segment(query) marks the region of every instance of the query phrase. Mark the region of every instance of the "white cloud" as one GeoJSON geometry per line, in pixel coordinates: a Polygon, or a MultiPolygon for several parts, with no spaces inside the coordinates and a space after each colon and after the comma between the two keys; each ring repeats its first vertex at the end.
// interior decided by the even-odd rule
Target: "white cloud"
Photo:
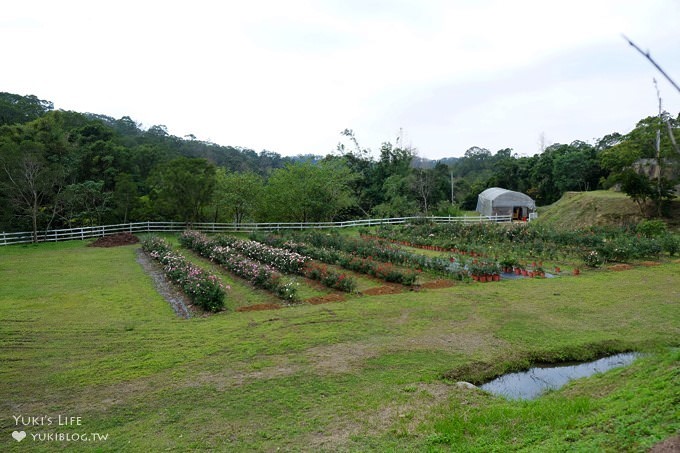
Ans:
{"type": "MultiPolygon", "coordinates": [[[[0,29],[5,61],[12,62],[11,69],[0,73],[0,89],[50,99],[60,108],[131,117],[147,125],[164,124],[176,135],[192,134],[221,144],[273,150],[285,154],[330,152],[340,139],[339,130],[353,127],[363,145],[377,149],[382,141],[393,140],[401,126],[424,157],[459,155],[472,145],[495,149],[509,147],[533,153],[541,131],[554,141],[585,140],[633,127],[635,121],[654,112],[655,101],[651,78],[661,76],[619,36],[623,32],[653,54],[667,71],[680,79],[680,61],[678,57],[680,6],[675,0],[571,2],[517,1],[279,1],[173,2],[124,0],[113,3],[30,0],[4,5],[0,29]]],[[[667,110],[680,112],[680,96],[660,80],[667,110]]]]}

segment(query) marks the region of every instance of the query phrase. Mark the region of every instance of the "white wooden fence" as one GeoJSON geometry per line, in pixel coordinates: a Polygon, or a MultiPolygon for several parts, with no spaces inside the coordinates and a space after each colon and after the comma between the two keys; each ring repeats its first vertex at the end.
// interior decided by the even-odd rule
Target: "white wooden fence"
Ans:
{"type": "MultiPolygon", "coordinates": [[[[37,237],[38,242],[52,242],[70,240],[81,240],[124,232],[136,234],[141,233],[166,232],[179,232],[189,228],[209,233],[236,232],[271,231],[287,229],[318,229],[333,228],[366,227],[388,224],[402,224],[414,221],[428,221],[436,223],[456,223],[509,222],[513,220],[510,216],[438,217],[434,216],[423,217],[409,217],[388,218],[376,219],[366,219],[338,222],[282,223],[199,223],[189,224],[182,222],[140,222],[90,227],[84,227],[65,229],[57,229],[38,232],[37,237]]],[[[9,233],[1,232],[0,237],[0,245],[7,245],[33,242],[33,232],[15,232],[9,233]]]]}

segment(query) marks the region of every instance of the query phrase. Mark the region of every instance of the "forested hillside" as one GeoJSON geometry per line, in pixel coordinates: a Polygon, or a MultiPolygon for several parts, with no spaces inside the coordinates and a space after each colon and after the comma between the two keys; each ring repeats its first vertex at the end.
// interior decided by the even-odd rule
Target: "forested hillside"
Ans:
{"type": "Polygon", "coordinates": [[[680,143],[680,116],[645,117],[626,135],[614,132],[592,143],[578,141],[568,144],[553,144],[533,156],[519,155],[509,148],[494,152],[477,146],[467,150],[462,157],[434,162],[416,158],[416,150],[385,142],[376,157],[372,151],[362,148],[351,130],[342,131],[337,151],[326,156],[283,157],[277,153],[226,146],[170,135],[164,126],[157,125],[144,130],[131,117],[113,118],[105,115],[54,110],[53,103],[33,97],[0,92],[0,231],[31,230],[145,220],[217,221],[221,222],[268,221],[321,221],[373,216],[457,213],[459,209],[474,209],[478,193],[488,187],[497,186],[528,193],[542,206],[558,200],[564,192],[603,189],[619,184],[645,210],[649,201],[659,204],[672,197],[670,189],[677,181],[678,150],[670,134],[680,143]],[[663,169],[658,173],[634,170],[636,161],[658,158],[663,169]],[[661,131],[659,149],[655,148],[657,131],[661,131]]]}

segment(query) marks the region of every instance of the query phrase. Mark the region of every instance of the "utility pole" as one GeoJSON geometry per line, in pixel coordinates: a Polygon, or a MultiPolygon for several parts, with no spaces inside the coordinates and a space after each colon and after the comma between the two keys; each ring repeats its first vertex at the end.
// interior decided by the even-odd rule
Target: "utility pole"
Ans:
{"type": "Polygon", "coordinates": [[[656,133],[656,138],[655,143],[656,149],[657,171],[658,171],[657,178],[657,194],[658,198],[657,203],[658,211],[657,215],[661,216],[661,173],[662,169],[661,164],[661,137],[662,107],[662,101],[660,93],[656,79],[654,78],[653,80],[657,95],[659,107],[659,122],[656,133]]]}

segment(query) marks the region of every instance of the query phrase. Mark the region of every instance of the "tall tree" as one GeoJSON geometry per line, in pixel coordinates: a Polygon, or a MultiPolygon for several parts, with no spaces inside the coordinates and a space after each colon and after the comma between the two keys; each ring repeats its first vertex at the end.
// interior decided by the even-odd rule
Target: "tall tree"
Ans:
{"type": "Polygon", "coordinates": [[[0,185],[7,195],[10,203],[17,212],[22,213],[30,218],[32,231],[33,242],[37,242],[37,235],[39,224],[39,218],[48,203],[52,202],[61,189],[63,183],[64,173],[63,168],[57,164],[51,164],[43,157],[40,144],[32,142],[24,142],[18,145],[5,141],[0,144],[0,168],[3,174],[0,185]]]}
{"type": "Polygon", "coordinates": [[[374,183],[372,189],[375,193],[376,204],[373,209],[372,214],[384,217],[399,215],[411,215],[418,212],[418,203],[414,196],[413,187],[411,183],[411,165],[416,152],[411,148],[403,148],[395,147],[387,141],[381,147],[379,160],[376,164],[375,169],[372,173],[374,183]]]}
{"type": "Polygon", "coordinates": [[[274,171],[268,181],[266,189],[264,208],[260,214],[263,219],[278,221],[306,222],[313,221],[331,221],[344,209],[355,203],[350,184],[355,177],[344,161],[335,159],[328,159],[315,164],[304,162],[292,163],[283,168],[274,171]]]}
{"type": "Polygon", "coordinates": [[[411,176],[411,185],[420,203],[421,212],[427,216],[429,212],[432,202],[431,198],[432,198],[436,183],[435,174],[434,170],[419,168],[413,168],[411,176]]]}
{"type": "Polygon", "coordinates": [[[557,188],[560,194],[569,191],[584,191],[596,189],[599,183],[601,172],[595,149],[588,144],[580,141],[576,141],[568,145],[562,146],[553,161],[553,177],[557,188]]]}
{"type": "Polygon", "coordinates": [[[120,173],[116,176],[115,187],[113,194],[114,209],[118,219],[121,219],[123,223],[127,223],[131,214],[138,203],[139,190],[138,185],[134,180],[133,176],[127,173],[120,173]]]}
{"type": "Polygon", "coordinates": [[[111,193],[103,191],[104,181],[87,181],[80,183],[71,184],[65,187],[60,196],[62,216],[70,227],[79,226],[92,226],[101,225],[104,216],[111,208],[110,203],[112,198],[111,193]]]}
{"type": "Polygon", "coordinates": [[[622,191],[638,204],[643,212],[648,213],[647,204],[650,200],[655,204],[657,215],[661,215],[664,205],[673,197],[671,186],[677,183],[680,165],[680,155],[675,150],[674,141],[680,141],[680,115],[674,119],[665,111],[656,117],[648,117],[639,121],[634,129],[617,140],[614,145],[603,150],[599,156],[600,163],[606,171],[606,185],[621,184],[622,191]],[[661,129],[668,133],[660,133],[661,129]],[[649,189],[650,183],[653,190],[649,189]]]}
{"type": "Polygon", "coordinates": [[[254,215],[258,208],[261,201],[264,184],[263,178],[259,175],[253,172],[246,172],[242,173],[228,172],[223,168],[218,168],[216,175],[216,186],[213,204],[215,222],[226,220],[238,224],[242,223],[245,219],[250,218],[254,215]]]}
{"type": "Polygon", "coordinates": [[[173,160],[159,166],[151,177],[153,186],[152,199],[160,213],[175,219],[191,223],[198,222],[204,218],[204,209],[211,203],[216,182],[216,167],[205,159],[195,158],[191,159],[182,157],[173,160]]]}

